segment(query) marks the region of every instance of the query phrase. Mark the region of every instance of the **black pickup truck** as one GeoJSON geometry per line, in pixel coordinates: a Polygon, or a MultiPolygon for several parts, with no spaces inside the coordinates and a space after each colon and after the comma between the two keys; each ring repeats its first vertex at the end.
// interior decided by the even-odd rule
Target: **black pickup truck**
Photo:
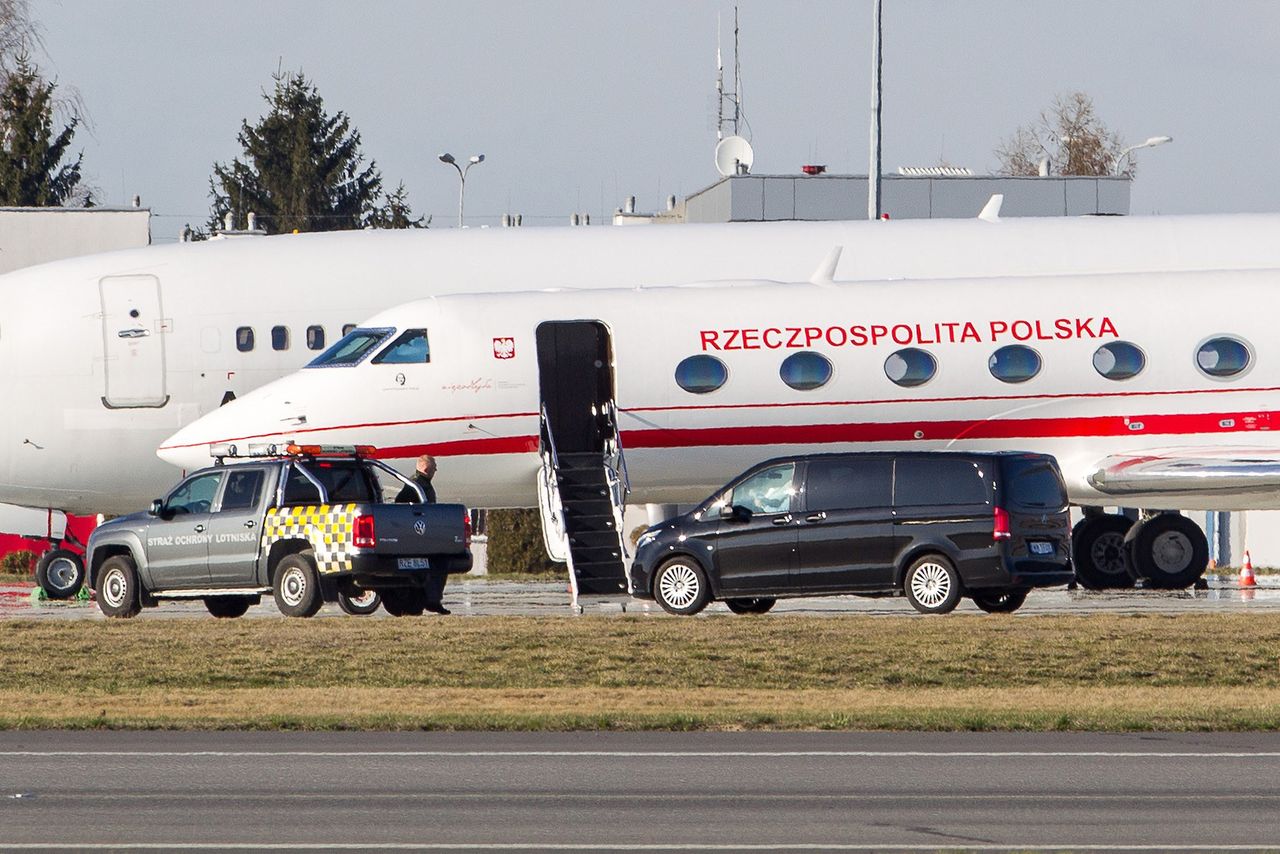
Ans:
{"type": "Polygon", "coordinates": [[[218,464],[191,474],[147,511],[114,519],[98,527],[89,540],[86,557],[88,577],[104,615],[128,618],[161,599],[202,599],[212,615],[236,618],[270,592],[282,614],[305,617],[314,615],[325,601],[379,594],[386,610],[394,616],[423,614],[427,573],[466,573],[472,566],[468,509],[458,504],[387,504],[378,472],[393,477],[395,492],[410,482],[391,468],[355,449],[291,448],[284,454],[229,463],[219,456],[218,464]]]}

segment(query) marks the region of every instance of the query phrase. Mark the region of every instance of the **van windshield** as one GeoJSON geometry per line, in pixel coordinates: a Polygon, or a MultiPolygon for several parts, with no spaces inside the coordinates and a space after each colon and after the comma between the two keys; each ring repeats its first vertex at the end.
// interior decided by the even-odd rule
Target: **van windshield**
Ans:
{"type": "Polygon", "coordinates": [[[1068,503],[1061,477],[1055,467],[1043,458],[1030,457],[1026,458],[1005,458],[1002,466],[1004,474],[1003,484],[1007,503],[1021,507],[1060,511],[1068,503]]]}
{"type": "Polygon", "coordinates": [[[355,328],[307,365],[308,368],[325,367],[349,367],[358,364],[396,331],[391,328],[355,328]]]}

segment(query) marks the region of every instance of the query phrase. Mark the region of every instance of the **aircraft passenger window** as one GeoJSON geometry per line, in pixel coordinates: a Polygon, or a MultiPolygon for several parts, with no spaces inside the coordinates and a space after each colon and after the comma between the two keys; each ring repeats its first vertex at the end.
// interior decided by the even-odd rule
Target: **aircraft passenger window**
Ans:
{"type": "Polygon", "coordinates": [[[1034,349],[1021,345],[1008,345],[995,351],[989,359],[989,370],[994,377],[1003,382],[1010,383],[1020,383],[1032,379],[1040,372],[1042,365],[1041,357],[1034,349]]]}
{"type": "Polygon", "coordinates": [[[319,325],[312,325],[307,328],[306,333],[306,344],[308,349],[313,350],[323,350],[325,346],[325,332],[323,327],[319,325]]]}
{"type": "Polygon", "coordinates": [[[833,373],[832,363],[826,358],[816,352],[805,351],[792,354],[783,361],[780,367],[780,376],[784,383],[794,389],[804,391],[820,388],[829,382],[833,373]]]}
{"type": "Polygon", "coordinates": [[[1118,381],[1129,379],[1139,374],[1145,367],[1145,356],[1142,350],[1129,342],[1118,341],[1105,344],[1097,349],[1093,356],[1093,365],[1099,374],[1105,378],[1118,381]]]}
{"type": "Polygon", "coordinates": [[[692,394],[703,394],[713,392],[724,385],[728,377],[728,368],[718,359],[710,355],[698,354],[682,360],[675,369],[675,380],[682,389],[692,394]]]}
{"type": "Polygon", "coordinates": [[[928,352],[915,348],[905,348],[891,354],[885,361],[884,370],[887,377],[897,385],[905,387],[914,387],[922,385],[932,379],[937,369],[936,359],[928,352]]]}
{"type": "Polygon", "coordinates": [[[1235,376],[1245,371],[1251,363],[1251,354],[1247,345],[1240,340],[1228,337],[1217,337],[1207,341],[1199,347],[1196,360],[1197,365],[1202,372],[1213,378],[1223,378],[1235,376]]]}
{"type": "Polygon", "coordinates": [[[390,328],[367,329],[355,328],[306,366],[310,368],[319,367],[349,367],[358,364],[391,336],[395,330],[390,328]]]}
{"type": "Polygon", "coordinates": [[[404,332],[388,347],[376,356],[372,362],[376,364],[411,364],[426,363],[430,361],[429,347],[426,329],[411,329],[404,332]]]}
{"type": "Polygon", "coordinates": [[[358,327],[356,324],[349,324],[351,323],[342,325],[342,335],[345,336],[349,334],[358,327]]]}
{"type": "Polygon", "coordinates": [[[236,343],[237,349],[241,352],[248,352],[254,350],[254,330],[250,327],[239,327],[236,332],[236,343]]]}
{"type": "Polygon", "coordinates": [[[276,326],[272,328],[271,335],[273,349],[279,351],[287,350],[289,347],[289,331],[287,327],[283,326],[276,326]]]}

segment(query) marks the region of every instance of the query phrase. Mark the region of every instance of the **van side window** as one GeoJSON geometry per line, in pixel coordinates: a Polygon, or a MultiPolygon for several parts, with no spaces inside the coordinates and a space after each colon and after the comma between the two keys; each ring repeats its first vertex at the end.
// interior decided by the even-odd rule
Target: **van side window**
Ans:
{"type": "Polygon", "coordinates": [[[729,502],[732,506],[742,506],[753,513],[766,514],[778,514],[791,512],[795,492],[794,485],[795,463],[789,463],[768,468],[753,475],[735,486],[732,491],[729,502]]]}
{"type": "Polygon", "coordinates": [[[895,480],[894,503],[897,506],[988,504],[989,500],[986,475],[978,464],[970,460],[958,459],[928,459],[907,457],[897,459],[895,466],[895,480]]]}
{"type": "Polygon", "coordinates": [[[805,489],[807,509],[811,511],[887,507],[892,504],[892,460],[888,457],[859,459],[816,459],[809,462],[805,489]]]}
{"type": "Polygon", "coordinates": [[[248,352],[254,350],[254,331],[252,327],[239,327],[236,332],[236,343],[237,349],[241,352],[248,352]]]}

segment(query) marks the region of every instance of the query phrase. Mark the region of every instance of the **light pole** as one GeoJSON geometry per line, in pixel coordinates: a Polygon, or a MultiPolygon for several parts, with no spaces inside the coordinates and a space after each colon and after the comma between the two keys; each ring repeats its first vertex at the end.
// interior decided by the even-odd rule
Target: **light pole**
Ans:
{"type": "Polygon", "coordinates": [[[471,167],[484,161],[485,155],[481,153],[470,157],[465,167],[459,165],[451,153],[446,152],[441,154],[437,157],[441,162],[453,166],[459,175],[460,181],[458,220],[458,227],[462,229],[464,222],[464,204],[466,175],[471,167]]]}
{"type": "Polygon", "coordinates": [[[1132,152],[1142,148],[1153,147],[1173,141],[1171,136],[1156,136],[1148,139],[1145,142],[1128,147],[1122,150],[1116,160],[1115,171],[1115,175],[1123,175],[1122,165],[1130,160],[1132,152]]]}

